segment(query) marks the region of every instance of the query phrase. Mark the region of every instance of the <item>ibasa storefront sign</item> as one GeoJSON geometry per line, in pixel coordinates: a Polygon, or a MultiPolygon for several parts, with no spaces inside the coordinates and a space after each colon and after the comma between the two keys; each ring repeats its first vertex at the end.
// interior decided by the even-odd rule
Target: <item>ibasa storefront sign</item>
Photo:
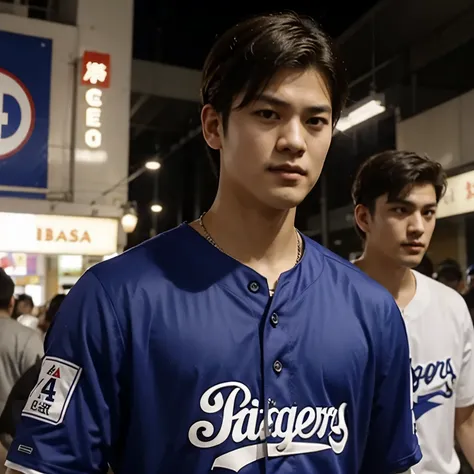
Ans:
{"type": "Polygon", "coordinates": [[[0,251],[11,252],[20,252],[36,254],[60,254],[102,256],[117,252],[118,226],[118,220],[109,218],[101,218],[11,213],[0,212],[0,251]]]}

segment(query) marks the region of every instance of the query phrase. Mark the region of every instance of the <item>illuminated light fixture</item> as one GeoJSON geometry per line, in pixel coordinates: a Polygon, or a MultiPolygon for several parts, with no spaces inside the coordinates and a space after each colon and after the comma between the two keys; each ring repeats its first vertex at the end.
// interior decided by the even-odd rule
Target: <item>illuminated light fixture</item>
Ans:
{"type": "Polygon", "coordinates": [[[128,203],[123,206],[124,211],[123,215],[121,219],[121,224],[124,232],[128,234],[134,231],[137,225],[138,221],[138,217],[136,209],[134,203],[128,203]]]}
{"type": "Polygon", "coordinates": [[[155,213],[159,213],[162,212],[163,208],[161,205],[157,204],[152,204],[151,207],[151,211],[155,213]]]}
{"type": "Polygon", "coordinates": [[[372,96],[365,100],[356,104],[350,108],[342,115],[337,124],[336,128],[339,132],[343,132],[384,112],[386,109],[383,96],[377,95],[379,96],[372,96]]]}
{"type": "Polygon", "coordinates": [[[147,161],[145,164],[146,169],[153,171],[159,170],[161,168],[161,164],[159,161],[153,160],[149,160],[151,161],[147,161]]]}

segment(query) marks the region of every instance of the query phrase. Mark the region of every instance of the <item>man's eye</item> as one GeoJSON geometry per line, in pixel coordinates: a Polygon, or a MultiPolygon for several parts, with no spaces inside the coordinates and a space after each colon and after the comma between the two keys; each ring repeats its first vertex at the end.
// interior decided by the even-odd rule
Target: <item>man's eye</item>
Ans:
{"type": "Polygon", "coordinates": [[[308,120],[308,123],[313,126],[319,126],[328,125],[329,123],[327,119],[322,117],[312,117],[312,118],[308,120]]]}
{"type": "Polygon", "coordinates": [[[272,110],[268,109],[264,109],[256,112],[257,115],[265,119],[274,119],[278,118],[278,115],[272,110]]]}
{"type": "Polygon", "coordinates": [[[406,213],[406,208],[402,207],[396,207],[392,209],[392,211],[398,214],[402,214],[406,213]]]}

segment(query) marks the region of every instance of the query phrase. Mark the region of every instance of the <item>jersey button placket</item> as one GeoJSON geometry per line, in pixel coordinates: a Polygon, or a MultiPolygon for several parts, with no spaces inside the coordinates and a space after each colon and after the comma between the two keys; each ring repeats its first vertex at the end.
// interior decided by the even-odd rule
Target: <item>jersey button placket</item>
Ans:
{"type": "Polygon", "coordinates": [[[270,318],[270,322],[273,327],[276,328],[279,322],[279,318],[278,314],[274,312],[271,316],[270,318]]]}
{"type": "Polygon", "coordinates": [[[281,373],[283,369],[283,365],[282,364],[279,360],[275,360],[273,364],[273,369],[277,375],[281,373]]]}
{"type": "Polygon", "coordinates": [[[259,283],[255,281],[250,281],[248,285],[248,290],[254,294],[259,292],[260,288],[260,287],[259,283]]]}

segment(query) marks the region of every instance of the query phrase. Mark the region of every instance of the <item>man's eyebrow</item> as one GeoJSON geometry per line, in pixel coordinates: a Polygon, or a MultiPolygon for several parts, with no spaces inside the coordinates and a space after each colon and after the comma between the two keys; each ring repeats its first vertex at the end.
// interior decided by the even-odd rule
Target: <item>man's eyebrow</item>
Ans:
{"type": "MultiPolygon", "coordinates": [[[[288,102],[273,96],[267,94],[263,94],[258,97],[257,102],[265,102],[271,105],[287,108],[291,106],[288,102]]],[[[313,114],[318,114],[325,113],[332,114],[332,109],[330,105],[324,104],[318,104],[304,108],[308,111],[313,114]]]]}
{"type": "MultiPolygon", "coordinates": [[[[401,198],[397,198],[392,200],[387,201],[387,204],[392,205],[396,204],[401,205],[403,205],[409,207],[416,207],[416,204],[409,200],[401,198]]],[[[428,208],[432,208],[437,206],[437,202],[433,201],[433,202],[428,203],[423,206],[424,209],[428,208]]]]}

